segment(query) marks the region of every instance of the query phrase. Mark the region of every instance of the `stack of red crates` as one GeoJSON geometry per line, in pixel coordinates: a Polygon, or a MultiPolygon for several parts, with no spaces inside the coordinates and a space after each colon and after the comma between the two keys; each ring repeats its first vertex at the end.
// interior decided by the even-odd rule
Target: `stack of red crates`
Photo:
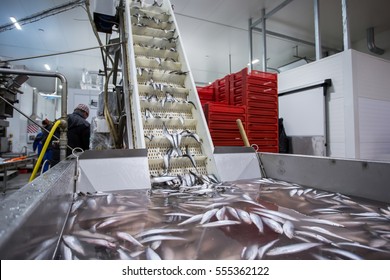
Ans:
{"type": "Polygon", "coordinates": [[[260,152],[278,152],[278,105],[277,82],[277,75],[272,73],[253,71],[249,74],[247,68],[230,75],[230,105],[239,105],[247,107],[247,121],[246,132],[250,143],[258,146],[260,152]]]}
{"type": "Polygon", "coordinates": [[[244,144],[239,131],[236,121],[238,119],[240,119],[245,127],[246,123],[246,116],[247,114],[245,106],[234,106],[226,104],[214,102],[208,102],[202,106],[212,139],[215,146],[243,146],[244,144]]]}
{"type": "Polygon", "coordinates": [[[228,75],[223,78],[217,80],[213,82],[214,89],[215,95],[215,101],[218,102],[226,104],[229,104],[230,94],[230,90],[229,81],[230,83],[229,75],[228,75]]]}
{"type": "Polygon", "coordinates": [[[201,87],[197,87],[197,90],[200,101],[202,105],[208,102],[214,102],[215,100],[215,93],[213,85],[208,85],[210,86],[201,87]]]}

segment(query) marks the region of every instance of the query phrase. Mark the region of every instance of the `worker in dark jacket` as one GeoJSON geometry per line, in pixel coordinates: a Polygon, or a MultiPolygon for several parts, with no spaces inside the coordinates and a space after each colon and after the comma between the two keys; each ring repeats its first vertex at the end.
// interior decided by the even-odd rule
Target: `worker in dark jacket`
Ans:
{"type": "MultiPolygon", "coordinates": [[[[68,146],[75,148],[80,148],[84,150],[88,150],[90,141],[90,125],[87,119],[89,115],[89,109],[87,105],[83,104],[80,104],[75,108],[73,113],[68,115],[68,131],[67,135],[68,139],[68,146]]],[[[67,156],[71,154],[71,150],[68,148],[67,156]]]]}
{"type": "MultiPolygon", "coordinates": [[[[74,113],[68,114],[67,135],[68,141],[67,156],[72,155],[72,150],[68,147],[75,148],[80,148],[84,150],[88,150],[90,142],[90,123],[86,120],[89,115],[89,109],[87,105],[83,104],[79,104],[74,110],[74,113]]],[[[60,149],[58,143],[53,145],[54,146],[52,167],[60,161],[60,149]]],[[[59,138],[59,129],[56,133],[59,138]]]]}

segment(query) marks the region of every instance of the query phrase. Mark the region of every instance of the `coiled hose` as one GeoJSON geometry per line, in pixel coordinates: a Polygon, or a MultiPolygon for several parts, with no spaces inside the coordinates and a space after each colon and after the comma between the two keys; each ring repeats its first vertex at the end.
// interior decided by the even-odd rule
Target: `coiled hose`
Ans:
{"type": "Polygon", "coordinates": [[[50,142],[51,139],[55,132],[57,128],[61,123],[61,120],[57,120],[50,131],[50,132],[45,142],[41,152],[35,165],[32,173],[30,177],[29,182],[30,182],[35,179],[36,173],[37,173],[43,158],[48,146],[49,146],[50,142]]]}

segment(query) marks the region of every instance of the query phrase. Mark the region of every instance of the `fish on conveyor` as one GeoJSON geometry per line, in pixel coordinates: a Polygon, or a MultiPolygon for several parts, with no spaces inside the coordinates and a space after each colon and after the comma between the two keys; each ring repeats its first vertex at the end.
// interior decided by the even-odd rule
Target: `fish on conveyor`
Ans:
{"type": "Polygon", "coordinates": [[[196,164],[196,162],[193,156],[190,152],[189,147],[190,146],[186,145],[186,154],[183,154],[183,157],[187,157],[190,161],[193,166],[196,170],[198,172],[196,164]]]}

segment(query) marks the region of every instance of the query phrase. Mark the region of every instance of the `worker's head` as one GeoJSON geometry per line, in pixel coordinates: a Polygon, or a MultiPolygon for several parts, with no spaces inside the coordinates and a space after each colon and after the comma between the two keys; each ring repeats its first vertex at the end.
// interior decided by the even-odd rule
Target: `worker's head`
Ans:
{"type": "Polygon", "coordinates": [[[83,104],[79,104],[74,110],[75,112],[79,112],[83,114],[81,115],[86,119],[88,118],[89,114],[89,107],[87,105],[83,104]]]}
{"type": "Polygon", "coordinates": [[[45,127],[51,124],[50,120],[48,120],[47,118],[42,121],[42,125],[45,127]]]}

